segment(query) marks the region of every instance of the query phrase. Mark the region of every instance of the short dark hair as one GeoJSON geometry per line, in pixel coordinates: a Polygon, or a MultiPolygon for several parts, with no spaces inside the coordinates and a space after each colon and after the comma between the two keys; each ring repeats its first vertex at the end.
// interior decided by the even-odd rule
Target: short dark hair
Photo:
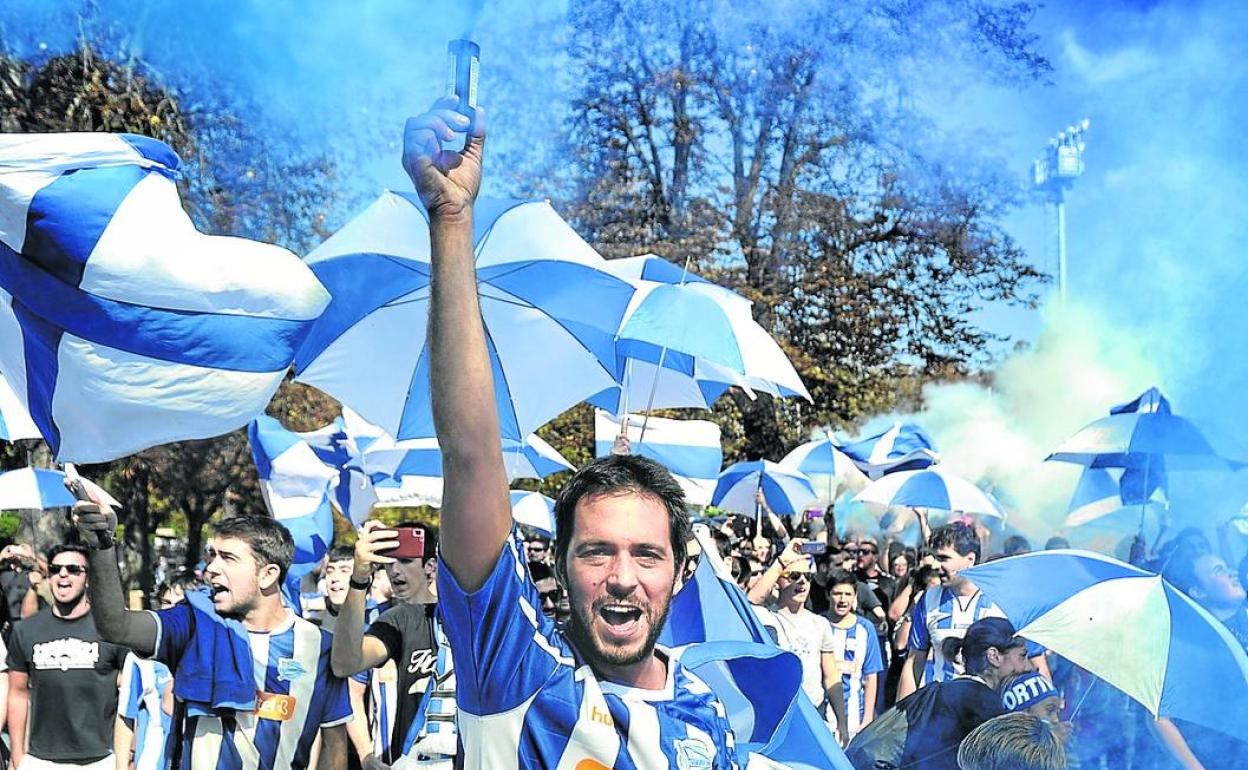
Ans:
{"type": "Polygon", "coordinates": [[[271,517],[256,515],[235,515],[223,519],[212,525],[215,536],[239,539],[248,544],[260,565],[274,564],[279,567],[279,583],[285,580],[288,571],[293,561],[294,547],[292,536],[287,528],[271,517]]]}
{"type": "Polygon", "coordinates": [[[1198,584],[1195,567],[1197,560],[1208,552],[1200,548],[1189,546],[1176,546],[1163,566],[1162,576],[1175,587],[1185,593],[1190,593],[1191,589],[1198,584]]]}
{"type": "Polygon", "coordinates": [[[86,561],[89,557],[89,551],[85,546],[77,544],[67,543],[59,543],[51,547],[46,554],[46,558],[50,568],[51,563],[55,557],[63,553],[70,552],[81,555],[86,561]]]}
{"type": "Polygon", "coordinates": [[[976,562],[980,562],[982,556],[980,540],[973,527],[964,522],[951,522],[935,529],[931,534],[928,541],[929,547],[933,552],[949,546],[962,557],[974,552],[976,558],[976,562]]]}
{"type": "Polygon", "coordinates": [[[1045,550],[1053,550],[1070,548],[1070,543],[1068,539],[1064,537],[1055,535],[1047,540],[1044,547],[1045,550]]]}
{"type": "Polygon", "coordinates": [[[690,525],[683,491],[667,469],[656,461],[637,455],[611,455],[591,461],[574,474],[564,486],[555,503],[556,532],[555,543],[555,557],[556,571],[562,576],[572,533],[577,505],[584,498],[598,495],[628,492],[656,497],[664,506],[668,515],[670,540],[677,576],[683,567],[687,554],[687,543],[690,538],[690,525]]]}
{"type": "Polygon", "coordinates": [[[1016,534],[1007,538],[1003,546],[1003,554],[1006,556],[1028,553],[1032,551],[1031,543],[1028,539],[1021,535],[1016,534]]]}
{"type": "Polygon", "coordinates": [[[826,585],[829,592],[837,585],[849,585],[857,589],[858,581],[854,573],[843,569],[834,569],[829,576],[826,585]]]}
{"type": "Polygon", "coordinates": [[[554,577],[554,573],[546,563],[538,561],[529,561],[527,564],[531,580],[535,583],[539,581],[554,577]]]}
{"type": "Polygon", "coordinates": [[[354,561],[354,547],[345,545],[337,545],[330,549],[327,555],[327,563],[349,560],[354,561]]]}
{"type": "Polygon", "coordinates": [[[177,588],[181,588],[184,592],[195,589],[200,583],[193,572],[189,570],[182,570],[162,581],[156,586],[155,595],[158,597],[169,590],[177,588]]]}

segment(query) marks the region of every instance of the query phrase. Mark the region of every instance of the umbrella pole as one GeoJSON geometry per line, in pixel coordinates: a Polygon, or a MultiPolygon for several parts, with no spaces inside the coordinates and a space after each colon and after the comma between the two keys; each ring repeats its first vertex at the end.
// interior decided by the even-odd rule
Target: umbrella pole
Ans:
{"type": "MultiPolygon", "coordinates": [[[[647,427],[651,409],[652,409],[657,389],[657,383],[666,357],[667,347],[661,348],[659,360],[656,369],[646,407],[638,443],[640,444],[644,442],[644,438],[647,427]]],[[[685,260],[679,285],[685,285],[689,270],[691,254],[685,260]]]]}

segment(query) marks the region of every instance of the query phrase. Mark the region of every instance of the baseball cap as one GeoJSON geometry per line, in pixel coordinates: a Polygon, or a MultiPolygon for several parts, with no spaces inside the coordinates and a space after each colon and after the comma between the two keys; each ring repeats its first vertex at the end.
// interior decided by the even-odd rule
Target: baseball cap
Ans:
{"type": "Polygon", "coordinates": [[[1004,707],[1011,712],[1023,711],[1033,705],[1050,697],[1057,697],[1059,693],[1051,682],[1039,672],[1029,672],[1012,678],[1005,683],[1002,688],[1002,698],[1004,707]]]}

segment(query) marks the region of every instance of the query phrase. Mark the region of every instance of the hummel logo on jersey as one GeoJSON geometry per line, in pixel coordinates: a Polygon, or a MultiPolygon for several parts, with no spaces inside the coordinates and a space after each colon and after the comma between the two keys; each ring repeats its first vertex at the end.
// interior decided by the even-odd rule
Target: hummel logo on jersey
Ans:
{"type": "Polygon", "coordinates": [[[605,711],[600,711],[595,704],[595,706],[591,706],[590,715],[591,721],[597,722],[614,728],[614,721],[609,712],[605,711]]]}
{"type": "Polygon", "coordinates": [[[99,643],[72,638],[65,638],[34,645],[32,659],[35,668],[41,670],[59,669],[65,671],[72,669],[94,669],[99,656],[99,643]]]}

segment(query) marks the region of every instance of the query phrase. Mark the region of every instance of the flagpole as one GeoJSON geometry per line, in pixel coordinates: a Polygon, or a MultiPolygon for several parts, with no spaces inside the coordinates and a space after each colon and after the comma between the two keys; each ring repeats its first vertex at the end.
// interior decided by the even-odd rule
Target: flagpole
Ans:
{"type": "MultiPolygon", "coordinates": [[[[661,350],[657,367],[652,382],[638,443],[643,443],[651,411],[657,391],[657,386],[668,348],[664,346],[661,350]]],[[[686,257],[682,272],[681,279],[678,285],[683,286],[686,282],[691,258],[691,254],[686,257]]],[[[696,364],[695,366],[695,379],[696,377],[696,364]]]]}

